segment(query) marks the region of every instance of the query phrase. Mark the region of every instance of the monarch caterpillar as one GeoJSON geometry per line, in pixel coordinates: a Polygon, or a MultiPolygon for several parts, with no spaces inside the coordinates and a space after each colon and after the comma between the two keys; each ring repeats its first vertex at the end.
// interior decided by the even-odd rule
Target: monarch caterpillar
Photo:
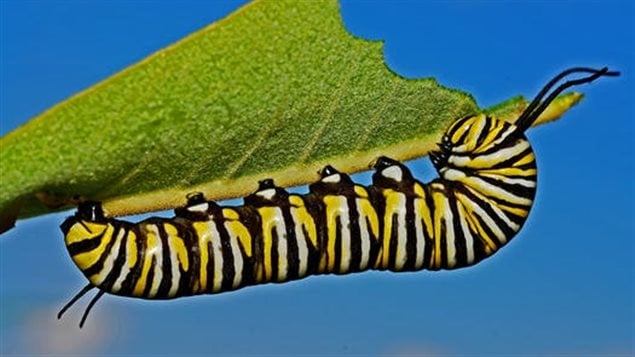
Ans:
{"type": "Polygon", "coordinates": [[[175,217],[168,219],[155,217],[134,223],[105,217],[99,202],[89,201],[80,204],[75,215],[67,218],[61,226],[66,246],[73,261],[90,282],[61,309],[58,318],[84,294],[96,287],[99,291],[89,303],[80,321],[82,327],[92,307],[104,293],[149,299],[169,299],[196,294],[219,293],[257,284],[272,282],[280,283],[319,274],[344,274],[369,270],[406,271],[452,269],[470,266],[492,255],[512,239],[522,227],[530,211],[536,191],[537,173],[534,153],[524,132],[562,91],[573,86],[591,82],[600,77],[620,75],[605,68],[599,70],[588,68],[573,68],[563,71],[547,83],[514,124],[481,114],[467,116],[452,123],[443,136],[438,149],[429,155],[440,176],[426,184],[417,181],[403,164],[383,156],[376,161],[371,186],[356,185],[348,175],[328,165],[322,170],[320,180],[310,185],[308,195],[290,194],[269,179],[260,181],[258,191],[244,198],[244,206],[224,207],[207,200],[199,193],[189,195],[186,206],[175,209],[175,217]],[[586,77],[567,81],[552,90],[559,81],[573,73],[591,73],[586,77]]]}

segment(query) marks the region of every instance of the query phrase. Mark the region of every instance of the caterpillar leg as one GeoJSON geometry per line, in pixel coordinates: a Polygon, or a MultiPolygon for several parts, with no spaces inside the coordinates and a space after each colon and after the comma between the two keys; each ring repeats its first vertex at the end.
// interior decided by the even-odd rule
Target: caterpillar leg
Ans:
{"type": "MultiPolygon", "coordinates": [[[[90,283],[89,283],[72,298],[60,311],[57,316],[59,320],[67,310],[76,302],[89,291],[96,287],[90,283]]],[[[106,292],[103,290],[99,290],[99,291],[88,304],[79,324],[79,327],[82,328],[92,308],[96,303],[103,295],[106,292]]]]}

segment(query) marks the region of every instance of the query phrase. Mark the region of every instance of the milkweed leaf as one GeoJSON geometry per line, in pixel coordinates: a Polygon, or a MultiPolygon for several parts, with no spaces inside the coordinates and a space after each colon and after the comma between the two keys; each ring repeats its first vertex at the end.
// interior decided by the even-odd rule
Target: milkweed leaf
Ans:
{"type": "MultiPolygon", "coordinates": [[[[6,231],[17,217],[34,216],[66,207],[78,199],[101,200],[108,215],[125,215],[171,208],[184,204],[187,193],[203,192],[207,198],[217,200],[245,195],[256,189],[258,180],[272,176],[280,186],[291,186],[314,181],[320,168],[328,162],[346,173],[366,170],[377,156],[386,155],[402,160],[423,156],[432,148],[448,124],[456,118],[481,111],[469,94],[440,86],[434,79],[407,79],[390,71],[384,63],[382,43],[356,38],[344,29],[337,1],[256,1],[49,109],[0,139],[0,159],[2,174],[0,193],[0,218],[6,231]]],[[[523,98],[516,98],[485,111],[513,120],[527,103],[523,98]]],[[[547,113],[547,120],[559,116],[579,99],[579,94],[561,97],[547,113]]]]}

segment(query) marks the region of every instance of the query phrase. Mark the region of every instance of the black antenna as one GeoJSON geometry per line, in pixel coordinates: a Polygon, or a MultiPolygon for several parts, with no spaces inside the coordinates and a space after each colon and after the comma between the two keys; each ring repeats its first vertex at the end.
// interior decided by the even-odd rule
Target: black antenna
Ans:
{"type": "Polygon", "coordinates": [[[86,286],[73,297],[60,311],[57,316],[59,320],[65,312],[78,300],[89,291],[95,287],[91,284],[90,283],[86,286]]]}
{"type": "MultiPolygon", "coordinates": [[[[57,316],[59,320],[65,312],[76,302],[84,295],[89,291],[96,287],[90,283],[81,290],[61,309],[57,316]]],[[[100,290],[95,296],[89,303],[84,313],[80,322],[79,327],[82,328],[87,318],[90,311],[95,304],[101,297],[105,292],[104,290],[100,290]]]]}
{"type": "Polygon", "coordinates": [[[80,322],[79,327],[82,328],[87,318],[89,313],[96,302],[102,297],[105,292],[104,290],[99,290],[99,291],[95,296],[89,303],[84,313],[80,322]]]}
{"type": "Polygon", "coordinates": [[[607,67],[598,70],[596,69],[581,67],[573,67],[562,72],[549,81],[532,101],[521,115],[520,115],[515,124],[520,132],[524,132],[539,116],[556,97],[562,92],[570,87],[591,82],[602,76],[619,76],[620,73],[616,71],[609,71],[607,67]],[[574,80],[570,80],[560,85],[543,101],[544,96],[563,78],[574,73],[592,73],[589,76],[574,80]]]}

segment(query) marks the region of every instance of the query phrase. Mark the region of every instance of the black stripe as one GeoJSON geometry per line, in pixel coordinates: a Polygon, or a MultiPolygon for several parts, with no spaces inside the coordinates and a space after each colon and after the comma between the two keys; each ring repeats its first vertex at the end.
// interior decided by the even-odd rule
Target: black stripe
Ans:
{"type": "Polygon", "coordinates": [[[222,273],[223,279],[221,285],[221,291],[228,291],[233,289],[233,281],[235,276],[234,257],[233,255],[230,237],[224,225],[224,220],[221,214],[219,214],[214,216],[214,222],[215,222],[220,236],[221,250],[223,261],[222,273]]]}
{"type": "Polygon", "coordinates": [[[391,217],[391,226],[390,237],[388,237],[389,241],[389,253],[388,255],[389,259],[388,264],[388,268],[393,271],[397,271],[395,266],[396,260],[396,256],[398,241],[398,215],[390,211],[391,217]]]}
{"type": "MultiPolygon", "coordinates": [[[[107,244],[103,253],[99,257],[98,261],[83,271],[86,277],[89,277],[102,271],[104,262],[111,253],[112,248],[116,240],[116,238],[119,233],[118,227],[114,226],[113,232],[110,240],[107,244]]],[[[105,231],[104,234],[105,236],[105,231]]]]}
{"type": "Polygon", "coordinates": [[[315,274],[317,273],[318,266],[319,260],[319,254],[318,250],[314,247],[312,242],[309,237],[309,233],[307,230],[305,225],[302,225],[302,229],[305,239],[305,243],[307,247],[308,252],[307,257],[307,266],[306,271],[304,276],[315,274]]]}
{"type": "Polygon", "coordinates": [[[356,196],[353,191],[351,196],[347,197],[347,201],[349,214],[350,246],[348,248],[350,252],[350,263],[348,272],[356,272],[361,270],[360,264],[361,266],[362,251],[361,249],[362,241],[360,223],[360,218],[356,200],[356,196]]]}
{"type": "MultiPolygon", "coordinates": [[[[521,174],[517,175],[505,175],[494,172],[489,172],[489,169],[481,170],[481,174],[488,174],[500,176],[505,178],[514,179],[524,179],[530,181],[536,182],[538,177],[534,174],[529,174],[525,175],[521,174]]],[[[512,167],[515,168],[517,167],[512,167]]]]}
{"type": "Polygon", "coordinates": [[[336,224],[335,231],[336,233],[334,245],[334,256],[329,258],[329,263],[331,258],[333,261],[333,269],[330,273],[339,273],[340,269],[342,249],[341,244],[342,246],[342,226],[340,216],[337,216],[335,220],[335,226],[336,224]]]}
{"type": "Polygon", "coordinates": [[[129,231],[128,231],[123,227],[119,227],[122,229],[126,231],[126,232],[121,241],[118,251],[116,252],[117,256],[113,263],[113,267],[102,284],[101,283],[101,288],[107,291],[111,291],[114,284],[121,274],[123,266],[127,263],[126,259],[127,255],[127,244],[129,231]]]}
{"type": "Polygon", "coordinates": [[[152,286],[153,284],[154,275],[154,271],[156,263],[156,256],[153,255],[152,258],[149,270],[147,277],[146,282],[142,296],[148,298],[149,298],[149,294],[152,286]]]}
{"type": "Polygon", "coordinates": [[[130,272],[122,284],[120,292],[121,295],[132,296],[134,288],[138,280],[141,275],[143,266],[147,243],[147,239],[140,234],[140,224],[129,226],[128,233],[128,239],[132,239],[130,236],[131,231],[135,235],[135,239],[134,243],[136,247],[137,255],[135,265],[130,270],[130,272]]]}
{"type": "Polygon", "coordinates": [[[416,256],[417,252],[416,250],[417,238],[415,222],[414,201],[415,197],[414,194],[404,194],[406,200],[405,205],[406,213],[405,217],[406,231],[406,261],[401,271],[411,271],[415,270],[416,260],[416,256]]]}
{"type": "MultiPolygon", "coordinates": [[[[489,155],[495,153],[500,150],[508,148],[515,146],[519,144],[523,141],[527,141],[527,138],[515,136],[513,133],[509,133],[504,140],[482,152],[478,153],[477,156],[484,155],[489,155]]],[[[509,129],[509,125],[506,124],[491,142],[494,142],[503,138],[503,134],[509,129]]]]}
{"type": "Polygon", "coordinates": [[[183,238],[182,239],[187,254],[189,269],[185,272],[182,268],[182,261],[179,267],[181,273],[181,277],[179,281],[179,285],[177,291],[176,296],[185,296],[195,294],[194,288],[196,283],[200,283],[200,253],[196,235],[190,220],[179,220],[176,225],[179,236],[183,238]]]}
{"type": "Polygon", "coordinates": [[[171,287],[172,279],[172,264],[170,254],[171,250],[175,248],[169,244],[169,238],[165,228],[164,224],[157,224],[157,232],[158,230],[161,246],[162,262],[162,266],[160,267],[162,271],[162,277],[155,298],[167,298],[171,287]]]}
{"type": "MultiPolygon", "coordinates": [[[[440,248],[441,252],[440,255],[441,259],[440,266],[441,269],[448,269],[448,260],[447,235],[448,231],[447,229],[448,223],[445,218],[445,216],[442,216],[440,221],[441,225],[440,230],[441,235],[437,238],[440,239],[440,248]]],[[[450,221],[449,224],[453,224],[450,221]]]]}
{"type": "MultiPolygon", "coordinates": [[[[375,268],[375,263],[380,252],[381,248],[381,242],[378,236],[374,234],[371,227],[371,223],[370,218],[366,215],[366,225],[368,229],[368,233],[370,241],[369,257],[368,264],[366,269],[371,269],[375,268]]],[[[381,230],[379,234],[381,237],[381,230]]]]}
{"type": "MultiPolygon", "coordinates": [[[[531,206],[531,204],[525,204],[509,202],[509,201],[497,197],[491,196],[485,196],[485,195],[481,193],[487,200],[492,202],[497,206],[501,205],[505,205],[511,207],[521,209],[528,211],[531,206]]],[[[533,196],[529,199],[533,200],[533,196]]],[[[481,198],[477,198],[477,199],[482,200],[481,198]]]]}
{"type": "MultiPolygon", "coordinates": [[[[248,229],[249,234],[249,238],[252,243],[252,256],[248,256],[246,249],[243,245],[242,241],[238,238],[237,238],[239,250],[241,255],[243,259],[243,263],[240,287],[251,285],[255,282],[254,271],[254,251],[253,238],[248,229]]],[[[239,212],[239,217],[243,218],[242,217],[239,212]]],[[[242,224],[242,221],[238,221],[242,224]]]]}
{"type": "MultiPolygon", "coordinates": [[[[505,214],[508,219],[515,223],[519,225],[519,227],[523,225],[527,218],[516,214],[512,212],[507,211],[503,208],[499,207],[504,214],[505,214]]],[[[527,211],[527,209],[524,210],[527,211]]]]}
{"type": "Polygon", "coordinates": [[[249,267],[243,271],[245,272],[250,271],[248,278],[244,276],[242,277],[246,284],[256,284],[264,281],[264,263],[263,230],[260,216],[255,208],[248,206],[236,207],[236,209],[239,213],[241,222],[246,227],[251,239],[252,255],[249,259],[249,267]],[[262,277],[258,275],[262,273],[262,277]]]}
{"type": "Polygon", "coordinates": [[[271,250],[270,252],[264,252],[264,254],[271,254],[271,277],[270,281],[277,281],[278,275],[279,259],[279,255],[277,247],[278,247],[278,242],[279,238],[277,233],[277,229],[274,225],[271,230],[271,235],[272,239],[271,250]]]}
{"type": "MultiPolygon", "coordinates": [[[[376,213],[378,221],[378,234],[373,241],[371,245],[371,249],[369,259],[369,269],[376,269],[383,270],[383,240],[386,239],[383,234],[385,222],[384,223],[385,207],[385,198],[380,188],[373,185],[367,187],[367,191],[369,194],[369,199],[376,213]]],[[[367,219],[367,225],[369,228],[369,232],[373,232],[370,228],[370,223],[367,219]]]]}
{"type": "Polygon", "coordinates": [[[489,133],[491,129],[492,120],[488,117],[485,121],[484,125],[477,138],[475,146],[476,148],[480,147],[483,143],[483,142],[489,133]]]}
{"type": "Polygon", "coordinates": [[[461,223],[462,216],[460,214],[458,208],[458,201],[456,197],[452,194],[449,198],[450,207],[453,217],[452,221],[454,232],[454,238],[456,254],[455,258],[456,262],[456,266],[453,268],[458,268],[463,267],[468,265],[467,256],[466,239],[461,223]]]}
{"type": "MultiPolygon", "coordinates": [[[[206,291],[211,292],[209,293],[214,293],[215,273],[215,259],[216,259],[214,250],[212,242],[208,240],[206,248],[208,252],[208,263],[206,267],[207,281],[207,287],[206,291]]],[[[215,239],[217,237],[212,237],[215,239]]]]}
{"type": "Polygon", "coordinates": [[[105,228],[103,233],[93,238],[89,239],[85,239],[81,241],[72,243],[66,246],[71,256],[73,256],[89,251],[93,250],[98,247],[101,243],[104,234],[106,230],[105,228]]]}
{"type": "MultiPolygon", "coordinates": [[[[505,168],[509,168],[514,167],[515,163],[521,160],[526,156],[532,153],[532,150],[530,146],[527,146],[527,148],[519,153],[508,158],[492,166],[487,168],[489,170],[494,169],[505,168]]],[[[517,168],[519,168],[527,166],[527,168],[535,168],[535,160],[533,160],[528,163],[517,168]]]]}
{"type": "MultiPolygon", "coordinates": [[[[466,139],[467,136],[470,131],[471,130],[464,130],[463,132],[456,142],[459,145],[461,145],[465,143],[466,139]]],[[[462,127],[457,128],[457,130],[459,130],[464,126],[460,126],[462,127]]],[[[452,137],[453,135],[455,133],[452,133],[452,137]]]]}
{"type": "Polygon", "coordinates": [[[431,227],[427,227],[422,213],[422,224],[425,242],[424,256],[423,265],[421,265],[425,268],[430,268],[432,261],[435,240],[434,239],[435,232],[434,227],[434,221],[435,207],[433,198],[431,190],[426,186],[422,185],[425,191],[425,200],[432,227],[431,227]],[[428,235],[428,228],[430,228],[432,235],[428,235]]]}
{"type": "Polygon", "coordinates": [[[529,199],[533,199],[535,192],[535,187],[530,187],[524,186],[520,184],[516,184],[506,183],[500,180],[495,179],[490,177],[482,176],[475,176],[496,187],[499,187],[504,190],[511,193],[517,197],[529,199]]]}
{"type": "MultiPolygon", "coordinates": [[[[507,242],[514,236],[516,232],[504,222],[492,208],[492,203],[486,200],[480,199],[473,193],[468,189],[464,188],[464,186],[458,186],[456,187],[460,187],[460,191],[466,195],[470,200],[478,205],[494,222],[499,228],[505,236],[507,242]]],[[[498,240],[495,235],[492,235],[492,238],[496,238],[496,239],[502,247],[503,243],[498,240]]]]}
{"type": "Polygon", "coordinates": [[[303,227],[305,234],[307,245],[309,248],[309,258],[307,266],[307,275],[320,274],[319,269],[320,261],[327,251],[326,247],[327,235],[327,231],[326,216],[324,204],[320,197],[312,193],[308,193],[303,199],[308,212],[312,218],[315,226],[316,242],[314,246],[310,239],[305,227],[303,227]]]}
{"type": "MultiPolygon", "coordinates": [[[[473,238],[473,243],[472,245],[474,253],[474,260],[471,265],[475,264],[487,256],[485,252],[485,242],[481,239],[481,235],[476,227],[471,228],[479,223],[483,225],[482,220],[478,219],[477,215],[468,213],[467,208],[461,203],[460,203],[464,208],[466,213],[463,217],[467,225],[469,232],[473,238]],[[478,222],[473,222],[476,220],[478,222]]],[[[460,193],[464,193],[464,188],[459,185],[456,185],[460,193]]],[[[455,193],[455,197],[457,198],[457,205],[458,203],[458,198],[455,193]]]]}
{"type": "Polygon", "coordinates": [[[281,209],[286,231],[287,256],[282,259],[287,259],[287,280],[297,279],[299,276],[299,264],[298,241],[299,237],[296,237],[295,232],[295,228],[296,224],[302,224],[299,222],[295,222],[292,217],[289,204],[278,206],[281,209]]]}
{"type": "MultiPolygon", "coordinates": [[[[460,191],[472,202],[478,206],[485,211],[485,214],[489,216],[500,229],[501,226],[506,226],[506,224],[499,219],[497,215],[493,212],[491,208],[487,202],[482,200],[477,197],[468,189],[462,188],[462,186],[456,186],[461,187],[460,191]]],[[[499,249],[503,245],[496,236],[491,228],[486,223],[478,213],[474,213],[472,217],[477,220],[479,224],[487,236],[493,241],[496,246],[496,249],[499,249]]],[[[475,236],[480,237],[477,233],[475,236]]]]}

